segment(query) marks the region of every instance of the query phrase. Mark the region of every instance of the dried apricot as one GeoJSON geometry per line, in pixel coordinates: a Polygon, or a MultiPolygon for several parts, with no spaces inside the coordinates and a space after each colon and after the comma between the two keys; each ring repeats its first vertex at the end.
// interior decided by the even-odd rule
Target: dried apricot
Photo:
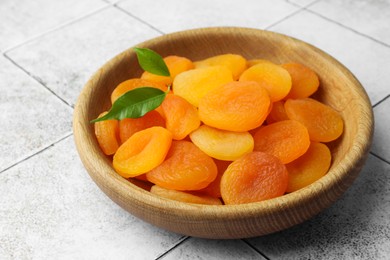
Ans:
{"type": "Polygon", "coordinates": [[[124,143],[119,147],[113,158],[113,167],[120,175],[126,178],[138,176],[151,170],[163,162],[171,145],[172,139],[172,134],[163,127],[155,126],[138,132],[134,134],[124,143]]]}
{"type": "Polygon", "coordinates": [[[317,75],[314,71],[307,67],[301,64],[297,63],[288,63],[280,65],[289,72],[292,80],[292,86],[290,91],[286,97],[286,99],[292,98],[293,99],[310,97],[309,96],[316,92],[319,86],[319,80],[317,75]]]}
{"type": "Polygon", "coordinates": [[[164,58],[164,61],[166,64],[170,73],[170,77],[166,76],[162,76],[153,74],[149,72],[145,71],[141,76],[142,79],[146,79],[150,81],[157,82],[161,83],[167,86],[167,85],[171,85],[173,81],[177,75],[183,72],[194,68],[192,61],[187,58],[173,55],[164,58]]]}
{"type": "Polygon", "coordinates": [[[219,65],[227,67],[232,73],[234,78],[232,79],[237,80],[242,72],[246,69],[246,59],[240,55],[236,54],[221,54],[223,55],[219,55],[208,58],[200,61],[194,62],[195,68],[200,68],[219,65]]]}
{"type": "Polygon", "coordinates": [[[287,192],[292,192],[300,189],[310,184],[319,179],[326,174],[330,166],[331,160],[331,154],[329,148],[324,144],[320,143],[312,142],[309,148],[306,153],[296,160],[286,165],[289,175],[289,179],[287,188],[287,192]]]}
{"type": "Polygon", "coordinates": [[[208,67],[195,69],[184,72],[180,74],[174,79],[173,84],[173,90],[174,94],[181,96],[193,105],[198,107],[199,101],[206,93],[219,87],[226,83],[233,81],[233,77],[230,70],[223,66],[214,66],[208,67]]]}
{"type": "Polygon", "coordinates": [[[284,163],[288,163],[296,159],[302,155],[306,152],[310,145],[310,140],[308,132],[305,126],[298,122],[293,120],[284,120],[265,126],[261,128],[255,133],[254,138],[254,151],[261,151],[275,156],[280,159],[284,163]]]}
{"type": "Polygon", "coordinates": [[[157,111],[153,110],[143,116],[139,118],[127,118],[120,120],[119,125],[119,130],[121,143],[123,143],[135,133],[153,126],[158,126],[165,127],[165,120],[157,111]]]}
{"type": "Polygon", "coordinates": [[[207,155],[192,143],[187,141],[173,141],[169,151],[164,162],[146,174],[148,180],[151,182],[164,188],[178,190],[198,190],[206,187],[217,177],[217,167],[212,158],[207,155]]]}
{"type": "Polygon", "coordinates": [[[261,63],[272,63],[271,61],[264,59],[251,59],[253,60],[248,60],[247,62],[247,66],[248,68],[261,63]]]}
{"type": "Polygon", "coordinates": [[[343,120],[341,116],[337,111],[330,107],[320,102],[310,98],[306,98],[302,99],[288,99],[285,104],[285,109],[288,116],[291,119],[298,121],[304,125],[308,130],[311,140],[317,142],[327,142],[332,141],[336,139],[342,134],[343,130],[343,120]]]}
{"type": "Polygon", "coordinates": [[[266,88],[269,93],[272,103],[283,99],[289,93],[292,84],[290,75],[287,70],[278,65],[272,63],[262,62],[251,67],[244,71],[240,76],[239,81],[255,81],[261,85],[262,87],[266,88]]]}
{"type": "Polygon", "coordinates": [[[212,205],[222,205],[222,203],[220,199],[214,197],[202,195],[196,195],[186,192],[168,189],[155,185],[151,187],[150,192],[159,196],[173,200],[189,203],[201,204],[212,205]]]}
{"type": "Polygon", "coordinates": [[[277,197],[283,195],[286,191],[288,180],[288,173],[284,164],[277,158],[269,154],[261,152],[252,152],[231,163],[226,170],[221,179],[221,192],[222,198],[225,204],[239,204],[244,203],[257,202],[277,197]]]}
{"type": "MultiPolygon", "coordinates": [[[[95,132],[96,137],[99,145],[103,152],[107,155],[111,155],[115,153],[118,148],[120,144],[119,139],[119,127],[118,120],[106,120],[104,121],[96,122],[94,126],[95,132]]],[[[104,112],[99,115],[99,117],[101,117],[108,113],[104,112]]]]}
{"type": "Polygon", "coordinates": [[[208,195],[212,197],[219,198],[221,197],[220,186],[221,179],[224,173],[227,168],[232,162],[230,161],[224,161],[215,159],[214,161],[217,167],[218,171],[217,177],[216,177],[214,181],[210,183],[207,187],[198,191],[200,194],[204,194],[208,195]]]}
{"type": "Polygon", "coordinates": [[[121,96],[127,92],[136,88],[143,87],[152,87],[160,89],[163,91],[167,91],[167,86],[161,83],[151,81],[144,79],[137,78],[133,78],[125,81],[119,84],[113,91],[111,95],[111,102],[113,105],[115,101],[121,96]]]}
{"type": "Polygon", "coordinates": [[[182,97],[172,94],[166,95],[166,97],[161,106],[164,115],[166,120],[166,127],[172,134],[174,140],[180,140],[184,139],[187,135],[196,129],[200,126],[200,121],[197,109],[182,97]]]}
{"type": "Polygon", "coordinates": [[[253,151],[254,144],[253,137],[247,132],[235,132],[217,129],[206,125],[202,125],[197,129],[190,134],[191,141],[201,150],[210,156],[216,159],[230,161],[236,160],[240,157],[245,154],[253,151]]]}
{"type": "Polygon", "coordinates": [[[276,101],[278,102],[274,102],[271,110],[266,119],[266,122],[269,124],[280,121],[289,119],[285,111],[284,105],[284,101],[276,101]]]}
{"type": "Polygon", "coordinates": [[[260,86],[255,82],[241,82],[235,81],[226,84],[216,89],[209,92],[200,100],[198,110],[201,121],[210,126],[220,129],[231,131],[244,132],[255,128],[261,125],[265,119],[271,103],[267,90],[260,86]]]}

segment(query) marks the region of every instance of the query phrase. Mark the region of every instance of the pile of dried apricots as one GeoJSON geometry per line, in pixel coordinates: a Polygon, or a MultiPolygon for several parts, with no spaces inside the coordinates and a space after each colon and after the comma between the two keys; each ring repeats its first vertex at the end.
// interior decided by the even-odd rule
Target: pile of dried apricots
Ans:
{"type": "Polygon", "coordinates": [[[156,75],[145,71],[140,77],[127,80],[118,85],[111,94],[112,103],[126,92],[140,87],[147,86],[167,91],[167,86],[173,86],[160,106],[139,118],[127,118],[120,120],[108,120],[95,123],[95,133],[102,151],[107,155],[112,155],[113,168],[124,178],[135,178],[142,181],[151,192],[160,196],[185,202],[216,205],[251,203],[269,199],[298,190],[312,183],[327,173],[331,163],[331,152],[325,144],[338,138],[343,133],[343,121],[339,113],[332,108],[310,97],[319,87],[319,79],[315,72],[306,66],[297,63],[275,64],[267,60],[247,60],[238,54],[224,54],[194,62],[184,57],[174,56],[166,56],[164,60],[170,72],[170,77],[156,75]]]}

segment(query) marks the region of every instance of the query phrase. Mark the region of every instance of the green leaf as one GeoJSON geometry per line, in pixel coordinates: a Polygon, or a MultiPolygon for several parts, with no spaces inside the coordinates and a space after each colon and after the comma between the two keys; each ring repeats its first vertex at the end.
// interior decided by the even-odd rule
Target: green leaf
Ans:
{"type": "Polygon", "coordinates": [[[125,118],[137,118],[141,117],[150,111],[158,107],[163,101],[165,97],[169,91],[165,92],[159,89],[151,87],[140,87],[127,92],[118,98],[114,103],[112,107],[108,113],[102,117],[92,120],[91,123],[112,119],[121,120],[125,118]]]}
{"type": "Polygon", "coordinates": [[[154,74],[162,76],[170,76],[170,73],[168,68],[162,57],[157,53],[149,49],[145,48],[134,48],[135,51],[137,55],[138,61],[142,69],[151,73],[154,74]]]}

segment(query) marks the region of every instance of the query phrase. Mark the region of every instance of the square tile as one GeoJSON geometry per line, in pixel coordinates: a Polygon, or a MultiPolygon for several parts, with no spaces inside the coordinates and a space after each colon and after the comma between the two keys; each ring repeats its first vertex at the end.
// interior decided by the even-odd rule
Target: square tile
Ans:
{"type": "Polygon", "coordinates": [[[153,259],[180,241],[181,236],[154,227],[134,217],[119,207],[101,192],[83,168],[75,149],[72,137],[68,137],[41,153],[0,174],[0,259],[130,259],[153,259]]]}
{"type": "Polygon", "coordinates": [[[104,6],[104,2],[100,0],[85,0],[81,1],[75,0],[60,1],[42,0],[28,1],[30,0],[21,0],[17,1],[9,0],[2,0],[0,4],[0,15],[1,19],[0,28],[0,51],[10,47],[11,47],[39,34],[43,33],[58,26],[104,6]]]}
{"type": "Polygon", "coordinates": [[[373,156],[369,156],[365,166],[355,182],[339,201],[316,217],[302,224],[284,231],[266,236],[251,239],[248,241],[271,259],[387,259],[390,254],[390,220],[388,216],[390,211],[390,165],[373,156]]]}
{"type": "Polygon", "coordinates": [[[309,9],[327,17],[359,32],[369,36],[390,46],[390,1],[386,0],[373,1],[369,0],[361,0],[357,1],[347,0],[323,0],[309,7],[309,9]]]}
{"type": "Polygon", "coordinates": [[[388,98],[379,104],[374,108],[375,126],[375,130],[373,142],[371,149],[373,153],[390,162],[390,142],[389,135],[390,123],[389,119],[390,103],[390,98],[388,98]]]}
{"type": "Polygon", "coordinates": [[[70,133],[72,125],[72,109],[61,101],[46,89],[1,55],[0,57],[0,86],[1,90],[0,101],[0,121],[1,119],[0,130],[1,141],[0,150],[0,172],[15,163],[37,152],[70,133]]]}
{"type": "Polygon", "coordinates": [[[296,15],[292,16],[268,29],[292,36],[312,44],[330,54],[346,66],[355,75],[365,88],[373,104],[378,102],[390,93],[390,89],[388,85],[390,78],[389,68],[390,64],[390,48],[384,46],[320,17],[307,11],[302,11],[296,15]]]}
{"type": "Polygon", "coordinates": [[[234,260],[248,260],[253,259],[260,260],[265,258],[263,257],[253,249],[241,240],[213,240],[194,238],[189,238],[177,247],[172,250],[162,257],[161,259],[165,260],[190,259],[204,259],[211,260],[215,259],[234,260]]]}
{"type": "Polygon", "coordinates": [[[159,33],[121,11],[113,7],[109,7],[70,25],[43,36],[31,42],[10,51],[6,54],[45,85],[68,102],[70,104],[74,104],[83,86],[92,74],[107,61],[119,53],[132,46],[145,40],[158,36],[159,33]]]}
{"type": "Polygon", "coordinates": [[[119,7],[124,9],[133,15],[153,26],[166,33],[183,30],[203,27],[226,26],[239,26],[246,27],[263,28],[285,17],[298,10],[296,6],[280,0],[275,1],[257,0],[249,0],[244,2],[235,0],[216,0],[212,1],[204,0],[191,0],[183,1],[169,0],[161,1],[145,0],[143,1],[130,0],[117,3],[119,7]]]}

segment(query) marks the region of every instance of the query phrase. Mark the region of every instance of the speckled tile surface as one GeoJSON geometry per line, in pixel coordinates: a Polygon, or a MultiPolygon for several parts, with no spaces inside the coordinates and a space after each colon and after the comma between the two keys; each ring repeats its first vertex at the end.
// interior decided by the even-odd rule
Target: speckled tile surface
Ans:
{"type": "Polygon", "coordinates": [[[233,0],[201,1],[190,0],[144,1],[123,0],[15,1],[5,0],[0,2],[0,120],[0,238],[0,259],[223,259],[390,259],[390,146],[389,139],[390,83],[389,1],[308,0],[246,1],[233,0]],[[73,106],[83,86],[94,71],[115,55],[139,42],[167,33],[184,29],[212,26],[240,26],[271,30],[293,36],[313,44],[335,57],[353,72],[367,90],[374,107],[376,129],[371,153],[363,170],[351,188],[331,207],[305,223],[284,231],[263,237],[241,240],[208,240],[183,236],[165,231],[150,225],[128,214],[104,195],[89,177],[79,159],[74,145],[71,125],[73,106]]]}

